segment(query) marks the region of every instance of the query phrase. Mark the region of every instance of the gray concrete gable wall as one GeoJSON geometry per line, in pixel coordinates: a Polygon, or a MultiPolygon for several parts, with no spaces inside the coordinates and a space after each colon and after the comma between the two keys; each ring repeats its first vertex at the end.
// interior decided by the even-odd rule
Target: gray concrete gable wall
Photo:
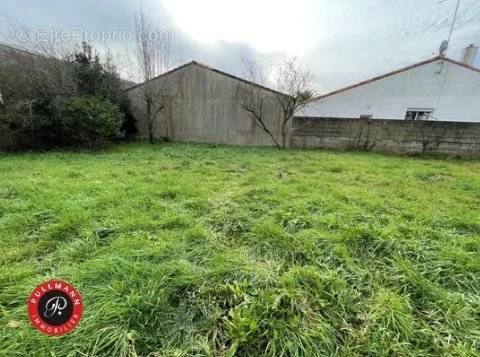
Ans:
{"type": "MultiPolygon", "coordinates": [[[[167,108],[159,114],[155,121],[155,134],[156,138],[168,137],[172,140],[239,145],[270,146],[274,143],[255,123],[247,113],[242,109],[240,104],[235,98],[237,86],[250,86],[260,96],[264,97],[266,120],[269,128],[279,137],[280,129],[280,109],[276,99],[276,94],[272,92],[193,63],[154,81],[170,81],[175,84],[171,96],[168,100],[167,108]]],[[[143,138],[148,138],[148,130],[143,103],[139,98],[142,89],[138,87],[128,92],[131,98],[135,108],[134,114],[138,122],[139,136],[143,138]]]]}

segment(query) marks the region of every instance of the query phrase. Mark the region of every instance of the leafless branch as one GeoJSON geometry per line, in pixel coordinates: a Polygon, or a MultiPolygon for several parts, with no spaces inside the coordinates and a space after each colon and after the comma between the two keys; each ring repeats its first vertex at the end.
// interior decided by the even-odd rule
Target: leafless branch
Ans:
{"type": "Polygon", "coordinates": [[[314,93],[310,88],[313,78],[310,71],[298,62],[296,58],[291,58],[278,65],[268,67],[260,65],[253,60],[243,60],[245,68],[244,73],[249,79],[255,82],[270,86],[277,90],[276,98],[277,104],[280,109],[281,114],[278,120],[281,128],[280,139],[276,139],[270,130],[265,125],[263,109],[259,102],[261,96],[257,93],[258,89],[252,87],[247,89],[243,89],[239,96],[237,92],[237,98],[240,102],[243,109],[249,113],[252,118],[261,123],[262,129],[270,135],[277,146],[284,149],[287,145],[288,125],[296,113],[300,110],[314,97],[314,93]]]}
{"type": "Polygon", "coordinates": [[[271,139],[277,148],[281,148],[280,144],[273,133],[268,127],[265,121],[266,115],[264,101],[265,103],[265,98],[262,94],[261,89],[247,84],[239,84],[236,89],[235,98],[240,104],[243,110],[248,113],[249,116],[257,126],[267,134],[271,139]]]}
{"type": "Polygon", "coordinates": [[[173,83],[167,79],[160,81],[155,81],[156,78],[170,69],[171,61],[170,39],[164,39],[159,28],[153,26],[148,20],[141,6],[135,17],[136,49],[136,57],[138,78],[145,84],[140,85],[141,95],[145,105],[146,115],[150,143],[155,140],[154,126],[156,118],[160,112],[164,110],[166,106],[165,102],[169,96],[176,96],[172,91],[173,83]]]}

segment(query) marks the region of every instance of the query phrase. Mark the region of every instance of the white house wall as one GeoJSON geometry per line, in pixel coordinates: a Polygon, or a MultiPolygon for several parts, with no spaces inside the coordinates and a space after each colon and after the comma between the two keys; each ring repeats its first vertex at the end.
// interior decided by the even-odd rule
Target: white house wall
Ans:
{"type": "Polygon", "coordinates": [[[372,115],[374,119],[405,119],[407,108],[434,108],[433,116],[442,121],[480,122],[480,72],[446,61],[438,60],[350,89],[317,100],[305,108],[303,112],[297,114],[312,117],[327,117],[358,118],[362,115],[372,115]]]}

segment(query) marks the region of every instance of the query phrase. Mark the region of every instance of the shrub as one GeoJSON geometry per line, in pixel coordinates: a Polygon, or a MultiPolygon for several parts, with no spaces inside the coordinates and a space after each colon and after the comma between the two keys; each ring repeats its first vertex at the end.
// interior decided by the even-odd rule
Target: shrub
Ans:
{"type": "Polygon", "coordinates": [[[136,131],[135,120],[131,112],[131,106],[130,101],[124,89],[125,85],[119,75],[113,60],[108,53],[103,61],[93,47],[88,42],[82,42],[80,49],[75,52],[67,59],[73,70],[73,76],[79,92],[83,95],[91,95],[98,96],[105,99],[118,106],[123,115],[121,130],[126,138],[130,138],[135,135],[136,131]]]}
{"type": "Polygon", "coordinates": [[[71,76],[72,72],[70,67],[58,59],[17,50],[9,49],[1,54],[6,60],[0,61],[0,83],[2,98],[0,114],[0,126],[2,126],[3,142],[0,146],[16,149],[39,149],[50,148],[57,145],[58,139],[58,124],[53,103],[55,98],[75,95],[76,88],[71,76]]]}
{"type": "Polygon", "coordinates": [[[60,99],[57,105],[59,115],[61,119],[62,133],[62,140],[65,145],[85,145],[90,148],[97,147],[113,140],[118,136],[122,120],[122,115],[118,107],[107,100],[94,96],[79,96],[60,99]]]}
{"type": "Polygon", "coordinates": [[[100,58],[92,47],[84,42],[79,49],[66,56],[62,54],[48,51],[33,53],[12,49],[2,50],[0,57],[7,59],[0,61],[0,84],[2,99],[0,103],[0,147],[12,149],[48,149],[61,146],[74,146],[85,145],[89,147],[97,146],[121,132],[123,137],[130,138],[134,136],[136,129],[128,97],[124,90],[125,84],[120,77],[111,57],[100,58]],[[91,117],[79,119],[80,113],[89,113],[91,117]],[[79,127],[82,132],[74,133],[70,131],[79,127]],[[101,123],[99,128],[94,127],[97,123],[101,123]],[[120,119],[120,125],[116,124],[120,119]]]}

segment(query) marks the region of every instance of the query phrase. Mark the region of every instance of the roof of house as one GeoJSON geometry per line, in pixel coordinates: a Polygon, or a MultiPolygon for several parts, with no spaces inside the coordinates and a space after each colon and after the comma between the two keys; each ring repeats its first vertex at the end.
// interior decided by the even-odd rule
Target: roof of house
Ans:
{"type": "Polygon", "coordinates": [[[0,48],[5,48],[6,50],[20,52],[25,53],[30,55],[34,55],[34,53],[27,51],[23,49],[17,48],[5,43],[0,43],[0,48]]]}
{"type": "Polygon", "coordinates": [[[208,65],[196,61],[192,61],[185,64],[175,68],[160,75],[145,82],[137,84],[127,89],[126,91],[129,91],[139,87],[147,83],[158,79],[168,75],[179,70],[191,65],[195,65],[208,70],[218,73],[231,78],[256,87],[264,90],[269,91],[278,95],[288,95],[283,93],[259,84],[231,74],[217,69],[208,65]]]}
{"type": "Polygon", "coordinates": [[[4,51],[5,52],[7,51],[11,53],[19,53],[24,54],[30,56],[38,57],[48,59],[50,60],[61,61],[61,59],[51,56],[44,54],[38,53],[21,48],[17,47],[4,43],[0,43],[0,51],[4,51]]]}
{"type": "Polygon", "coordinates": [[[366,84],[377,81],[390,76],[407,71],[414,68],[418,67],[440,60],[452,63],[466,68],[480,73],[480,69],[466,64],[449,58],[442,55],[439,55],[432,58],[401,68],[367,80],[362,81],[346,87],[338,89],[328,93],[318,96],[312,100],[312,102],[316,100],[325,98],[348,90],[365,85],[366,84]]]}

